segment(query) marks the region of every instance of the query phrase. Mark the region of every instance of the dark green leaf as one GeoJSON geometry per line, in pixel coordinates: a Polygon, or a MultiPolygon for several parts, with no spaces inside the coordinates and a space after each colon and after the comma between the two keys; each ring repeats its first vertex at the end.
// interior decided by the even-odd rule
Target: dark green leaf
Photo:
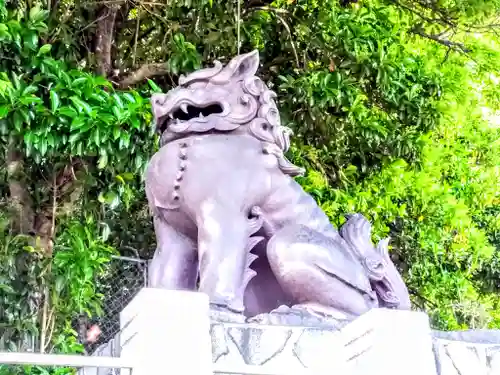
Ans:
{"type": "Polygon", "coordinates": [[[15,113],[14,111],[13,120],[14,126],[17,131],[21,131],[21,128],[24,121],[24,116],[19,112],[21,111],[16,111],[15,113]]]}
{"type": "Polygon", "coordinates": [[[38,45],[38,36],[36,32],[30,31],[25,34],[23,39],[25,44],[29,47],[28,48],[32,50],[36,50],[38,45]]]}

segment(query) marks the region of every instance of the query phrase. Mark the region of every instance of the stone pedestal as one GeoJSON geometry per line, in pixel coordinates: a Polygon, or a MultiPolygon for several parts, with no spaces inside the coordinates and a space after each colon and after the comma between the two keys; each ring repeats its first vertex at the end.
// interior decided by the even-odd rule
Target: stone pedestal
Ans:
{"type": "Polygon", "coordinates": [[[365,374],[404,375],[436,375],[436,365],[432,347],[432,337],[428,318],[426,314],[417,312],[382,309],[374,309],[354,321],[341,330],[343,345],[350,373],[358,375],[365,374]]]}
{"type": "Polygon", "coordinates": [[[235,369],[245,366],[259,366],[261,370],[269,374],[305,373],[309,371],[314,374],[365,375],[373,374],[396,375],[436,375],[435,359],[433,355],[431,333],[427,316],[423,313],[378,309],[369,312],[339,331],[312,328],[220,323],[212,323],[211,330],[213,360],[217,367],[235,369]]]}
{"type": "Polygon", "coordinates": [[[306,370],[313,370],[314,374],[333,373],[343,375],[346,363],[341,345],[339,333],[327,330],[302,327],[269,326],[263,325],[221,323],[213,323],[211,327],[212,347],[212,357],[215,367],[219,369],[230,369],[234,371],[252,366],[258,367],[260,371],[270,374],[299,374],[306,370]]]}
{"type": "Polygon", "coordinates": [[[208,297],[201,293],[144,288],[122,312],[120,317],[121,325],[120,341],[121,345],[121,356],[134,363],[133,375],[170,374],[213,375],[212,367],[208,297]]]}
{"type": "MultiPolygon", "coordinates": [[[[434,339],[434,347],[438,371],[438,375],[500,375],[500,341],[497,332],[485,330],[481,332],[468,331],[470,332],[447,332],[449,339],[434,339]]],[[[434,336],[443,336],[441,331],[434,336]]]]}
{"type": "MultiPolygon", "coordinates": [[[[292,374],[385,375],[437,375],[436,358],[433,352],[433,340],[427,315],[419,312],[378,309],[372,310],[339,330],[323,328],[299,327],[238,323],[225,323],[209,320],[208,298],[200,293],[144,288],[121,313],[120,356],[134,363],[133,375],[145,375],[165,373],[199,375],[212,375],[215,370],[225,374],[239,374],[248,373],[278,375],[292,374]]],[[[456,375],[445,371],[438,375],[456,375]]]]}
{"type": "MultiPolygon", "coordinates": [[[[210,322],[207,296],[198,293],[148,289],[143,289],[122,313],[122,332],[111,342],[94,353],[99,356],[119,356],[136,361],[135,375],[165,373],[203,375],[212,374],[214,370],[223,370],[230,374],[247,373],[285,375],[305,373],[347,375],[500,375],[500,331],[486,330],[451,332],[431,332],[426,314],[417,312],[377,309],[370,311],[338,331],[323,328],[295,327],[210,322]]],[[[80,370],[79,375],[111,375],[116,373],[111,368],[80,370]]]]}

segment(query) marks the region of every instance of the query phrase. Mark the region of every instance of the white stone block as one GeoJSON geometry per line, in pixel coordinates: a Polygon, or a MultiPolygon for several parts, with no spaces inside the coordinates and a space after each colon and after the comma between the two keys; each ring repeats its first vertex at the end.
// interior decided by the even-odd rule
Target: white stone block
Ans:
{"type": "Polygon", "coordinates": [[[373,309],[342,329],[341,334],[344,341],[344,348],[350,374],[357,375],[371,374],[398,375],[437,375],[430,326],[427,314],[418,312],[383,309],[373,309]]]}
{"type": "Polygon", "coordinates": [[[120,336],[121,346],[121,357],[126,358],[134,363],[133,375],[168,374],[212,375],[212,357],[210,333],[209,308],[208,296],[201,293],[148,288],[143,288],[122,312],[120,316],[121,332],[120,336]]]}

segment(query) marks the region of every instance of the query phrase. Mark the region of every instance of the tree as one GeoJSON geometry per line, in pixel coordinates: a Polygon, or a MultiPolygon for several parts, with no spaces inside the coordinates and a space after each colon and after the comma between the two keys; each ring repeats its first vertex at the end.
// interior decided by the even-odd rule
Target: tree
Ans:
{"type": "MultiPolygon", "coordinates": [[[[151,118],[148,101],[135,91],[115,92],[108,80],[70,67],[63,61],[50,57],[51,45],[40,43],[39,35],[47,33],[45,22],[48,12],[33,6],[27,15],[20,13],[11,14],[6,23],[0,23],[0,146],[6,167],[2,196],[10,211],[10,233],[26,240],[14,242],[24,246],[25,252],[5,253],[6,261],[23,259],[27,264],[16,267],[25,276],[27,285],[12,284],[6,291],[4,303],[13,304],[9,297],[24,293],[22,287],[32,287],[31,295],[42,311],[29,311],[41,315],[40,351],[50,347],[50,334],[54,328],[56,315],[48,313],[58,307],[60,317],[76,312],[92,314],[87,305],[94,302],[93,272],[98,272],[113,250],[97,239],[109,229],[106,225],[98,229],[95,219],[104,206],[112,208],[121,203],[128,206],[132,192],[129,184],[139,184],[141,174],[154,143],[150,124],[151,118]],[[88,224],[84,228],[74,217],[81,217],[88,224]],[[39,283],[31,281],[39,275],[47,279],[39,283]],[[58,302],[66,292],[66,300],[58,302]],[[68,246],[73,252],[63,252],[68,246]],[[53,254],[54,242],[58,252],[53,254]],[[90,288],[82,298],[85,288],[90,288]]],[[[18,304],[11,306],[16,311],[18,304]]]]}

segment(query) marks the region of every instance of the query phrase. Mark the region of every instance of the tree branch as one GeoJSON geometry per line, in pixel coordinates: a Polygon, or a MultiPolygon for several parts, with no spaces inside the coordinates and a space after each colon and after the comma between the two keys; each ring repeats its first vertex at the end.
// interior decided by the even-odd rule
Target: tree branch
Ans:
{"type": "Polygon", "coordinates": [[[439,38],[439,35],[436,35],[428,34],[424,32],[420,29],[415,28],[411,30],[411,32],[422,37],[429,39],[437,43],[445,46],[453,50],[466,54],[472,52],[472,50],[468,48],[462,43],[444,39],[439,38]]]}
{"type": "MultiPolygon", "coordinates": [[[[443,24],[451,27],[455,27],[456,25],[450,22],[449,20],[445,19],[441,16],[441,14],[439,18],[430,18],[423,14],[422,9],[415,8],[414,6],[410,6],[403,3],[397,0],[390,0],[391,3],[404,9],[405,9],[423,20],[428,23],[435,24],[433,23],[443,24]]],[[[425,9],[429,9],[430,8],[424,7],[425,9]]]]}
{"type": "Polygon", "coordinates": [[[146,79],[156,76],[163,75],[169,72],[165,63],[152,63],[150,64],[146,64],[126,76],[120,81],[116,84],[121,88],[127,88],[141,82],[146,79]]]}

